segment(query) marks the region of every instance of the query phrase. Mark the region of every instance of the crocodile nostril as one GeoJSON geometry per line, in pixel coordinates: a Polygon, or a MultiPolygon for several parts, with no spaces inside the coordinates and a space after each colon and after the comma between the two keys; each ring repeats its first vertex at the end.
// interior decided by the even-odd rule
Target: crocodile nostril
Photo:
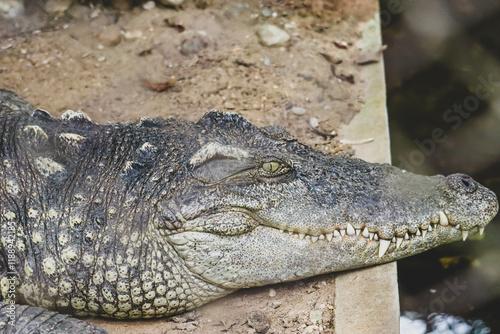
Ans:
{"type": "Polygon", "coordinates": [[[473,180],[470,176],[463,174],[452,174],[447,177],[448,185],[453,189],[460,192],[465,193],[470,193],[474,192],[477,188],[477,182],[473,180]]]}

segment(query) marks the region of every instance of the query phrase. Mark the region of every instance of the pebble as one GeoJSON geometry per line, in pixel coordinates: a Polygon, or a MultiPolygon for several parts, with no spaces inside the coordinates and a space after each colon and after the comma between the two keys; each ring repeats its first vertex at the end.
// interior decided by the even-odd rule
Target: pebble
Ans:
{"type": "Polygon", "coordinates": [[[276,295],[277,294],[275,289],[274,288],[270,288],[269,291],[269,297],[275,297],[276,295]]]}
{"type": "Polygon", "coordinates": [[[161,0],[161,3],[167,6],[176,6],[176,7],[181,5],[184,1],[185,0],[161,0]]]}
{"type": "Polygon", "coordinates": [[[196,35],[185,40],[182,44],[180,50],[181,53],[186,56],[191,56],[196,54],[200,52],[200,51],[208,46],[208,44],[201,36],[197,35],[196,35]]]}
{"type": "Polygon", "coordinates": [[[179,323],[175,325],[175,329],[179,330],[188,331],[192,331],[196,330],[196,328],[198,324],[198,322],[189,322],[187,323],[179,323]]]}
{"type": "Polygon", "coordinates": [[[268,24],[264,24],[257,29],[256,33],[259,39],[259,42],[264,46],[282,46],[286,44],[290,40],[290,36],[288,33],[274,25],[268,24]]]}
{"type": "Polygon", "coordinates": [[[115,8],[122,11],[126,11],[130,9],[131,7],[131,1],[125,0],[111,0],[111,2],[114,8],[115,8]]]}
{"type": "Polygon", "coordinates": [[[319,125],[319,120],[317,118],[313,117],[309,119],[309,123],[313,128],[317,128],[319,125]]]}
{"type": "Polygon", "coordinates": [[[293,106],[294,105],[290,102],[287,102],[284,108],[286,109],[284,110],[290,110],[293,106]]]}
{"type": "Polygon", "coordinates": [[[67,10],[70,6],[72,4],[72,0],[48,0],[45,5],[45,10],[49,13],[63,12],[67,10]]]}
{"type": "Polygon", "coordinates": [[[142,5],[143,9],[147,10],[151,10],[155,8],[156,5],[154,1],[148,1],[146,2],[142,5]]]}
{"type": "Polygon", "coordinates": [[[71,16],[77,20],[84,20],[89,18],[90,17],[91,9],[87,6],[80,5],[76,3],[74,3],[67,9],[66,13],[71,16]]]}
{"type": "Polygon", "coordinates": [[[296,115],[302,115],[306,113],[306,109],[305,109],[301,107],[292,107],[291,109],[292,113],[294,113],[296,115]]]}
{"type": "Polygon", "coordinates": [[[112,25],[110,26],[109,26],[99,34],[99,39],[102,44],[106,46],[113,46],[119,44],[121,40],[121,28],[117,25],[112,25]]]}
{"type": "Polygon", "coordinates": [[[261,13],[262,13],[262,16],[265,17],[271,17],[272,15],[272,11],[268,8],[264,8],[261,13]]]}
{"type": "Polygon", "coordinates": [[[248,319],[248,325],[253,328],[256,332],[257,333],[265,333],[269,329],[270,325],[268,320],[264,313],[259,311],[253,311],[250,315],[248,319]]]}
{"type": "Polygon", "coordinates": [[[269,66],[271,65],[271,61],[270,58],[265,58],[264,60],[264,64],[265,66],[269,66]]]}
{"type": "Polygon", "coordinates": [[[307,326],[302,333],[303,334],[319,334],[320,332],[320,331],[319,327],[315,325],[310,325],[312,326],[307,326]]]}
{"type": "Polygon", "coordinates": [[[24,12],[24,6],[22,1],[10,0],[3,0],[1,1],[0,2],[0,17],[2,17],[6,19],[12,19],[22,15],[24,12]]]}
{"type": "Polygon", "coordinates": [[[302,73],[297,73],[297,77],[300,77],[307,81],[312,81],[313,79],[314,78],[310,75],[302,73]]]}
{"type": "Polygon", "coordinates": [[[322,311],[320,310],[312,310],[314,311],[310,311],[310,315],[309,316],[310,320],[314,323],[317,323],[322,320],[322,311]]]}
{"type": "Polygon", "coordinates": [[[132,31],[127,31],[124,35],[125,39],[129,40],[133,39],[137,39],[142,37],[143,36],[143,32],[140,30],[130,30],[132,31]]]}
{"type": "Polygon", "coordinates": [[[227,109],[231,110],[236,108],[234,104],[228,101],[224,103],[224,108],[227,109]]]}

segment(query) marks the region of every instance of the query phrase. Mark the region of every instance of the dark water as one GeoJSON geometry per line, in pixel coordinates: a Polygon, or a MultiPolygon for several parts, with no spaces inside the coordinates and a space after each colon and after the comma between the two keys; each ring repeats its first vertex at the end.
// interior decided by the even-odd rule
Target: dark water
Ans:
{"type": "MultiPolygon", "coordinates": [[[[500,1],[402,1],[388,0],[381,3],[384,44],[388,45],[385,58],[393,164],[421,174],[446,174],[465,172],[500,195],[500,1]]],[[[500,333],[500,218],[496,217],[487,227],[483,238],[453,243],[398,262],[403,333],[500,333]]]]}

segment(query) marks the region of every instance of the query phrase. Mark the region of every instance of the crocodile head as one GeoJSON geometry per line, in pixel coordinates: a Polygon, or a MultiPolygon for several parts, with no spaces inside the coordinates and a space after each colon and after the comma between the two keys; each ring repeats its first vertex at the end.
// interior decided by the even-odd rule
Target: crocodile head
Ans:
{"type": "Polygon", "coordinates": [[[157,207],[161,221],[156,224],[160,232],[182,258],[190,270],[212,284],[229,289],[255,286],[303,278],[325,273],[367,266],[395,260],[479,233],[498,212],[498,202],[494,193],[464,174],[425,176],[416,175],[385,164],[375,164],[356,159],[325,154],[299,143],[280,127],[258,128],[237,115],[219,112],[210,112],[195,125],[199,128],[198,147],[186,163],[185,170],[191,181],[182,183],[174,199],[164,201],[157,207]]]}

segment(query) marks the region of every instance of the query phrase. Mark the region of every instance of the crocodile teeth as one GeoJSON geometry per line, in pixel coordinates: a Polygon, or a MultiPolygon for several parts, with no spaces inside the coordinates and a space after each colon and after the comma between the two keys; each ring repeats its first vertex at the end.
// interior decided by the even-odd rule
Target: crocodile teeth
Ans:
{"type": "Polygon", "coordinates": [[[416,234],[417,236],[421,236],[421,234],[420,229],[417,229],[416,234]]]}
{"type": "Polygon", "coordinates": [[[460,224],[456,224],[458,225],[455,225],[455,227],[457,230],[460,229],[460,224]]]}
{"type": "Polygon", "coordinates": [[[342,237],[345,236],[346,232],[343,228],[342,230],[341,228],[340,233],[342,237]]]}
{"type": "Polygon", "coordinates": [[[445,226],[447,226],[449,224],[446,214],[442,211],[440,211],[439,214],[439,221],[440,225],[445,226]]]}
{"type": "Polygon", "coordinates": [[[409,234],[407,232],[404,237],[405,240],[409,240],[410,238],[409,234]]]}
{"type": "Polygon", "coordinates": [[[486,227],[479,227],[479,232],[481,236],[484,232],[485,228],[486,227]]]}
{"type": "Polygon", "coordinates": [[[333,235],[336,237],[338,237],[342,235],[338,232],[340,231],[334,230],[333,235]]]}
{"type": "Polygon", "coordinates": [[[393,237],[391,241],[392,242],[394,242],[395,244],[396,240],[396,237],[393,237]]]}
{"type": "Polygon", "coordinates": [[[347,223],[347,235],[355,235],[355,230],[353,226],[349,223],[347,223]]]}
{"type": "Polygon", "coordinates": [[[390,240],[380,239],[379,254],[379,258],[381,258],[386,252],[389,247],[391,242],[390,240]]]}
{"type": "Polygon", "coordinates": [[[427,230],[422,230],[422,237],[425,238],[427,233],[427,230]]]}
{"type": "Polygon", "coordinates": [[[469,233],[469,231],[464,230],[462,232],[462,236],[464,242],[467,238],[469,233]]]}
{"type": "Polygon", "coordinates": [[[378,234],[374,234],[374,240],[379,240],[379,238],[378,234]]]}
{"type": "Polygon", "coordinates": [[[319,238],[317,236],[311,236],[311,240],[314,244],[319,238]]]}
{"type": "Polygon", "coordinates": [[[370,237],[369,236],[369,232],[367,228],[365,226],[365,228],[362,233],[362,236],[366,238],[370,237]]]}
{"type": "Polygon", "coordinates": [[[397,237],[396,240],[396,248],[399,248],[403,241],[403,238],[401,237],[397,237]]]}
{"type": "Polygon", "coordinates": [[[429,224],[428,231],[432,231],[433,230],[432,225],[433,224],[429,224]]]}
{"type": "Polygon", "coordinates": [[[356,236],[359,236],[361,232],[361,230],[359,229],[355,229],[356,236]]]}
{"type": "Polygon", "coordinates": [[[333,233],[328,233],[330,234],[326,234],[326,238],[329,242],[330,241],[333,239],[333,233]]]}
{"type": "Polygon", "coordinates": [[[304,239],[305,238],[305,234],[301,233],[299,233],[299,239],[304,239]]]}
{"type": "Polygon", "coordinates": [[[325,239],[325,235],[321,234],[319,237],[319,240],[324,240],[325,239]]]}
{"type": "Polygon", "coordinates": [[[372,240],[373,240],[374,236],[374,232],[369,232],[369,239],[372,240]]]}

